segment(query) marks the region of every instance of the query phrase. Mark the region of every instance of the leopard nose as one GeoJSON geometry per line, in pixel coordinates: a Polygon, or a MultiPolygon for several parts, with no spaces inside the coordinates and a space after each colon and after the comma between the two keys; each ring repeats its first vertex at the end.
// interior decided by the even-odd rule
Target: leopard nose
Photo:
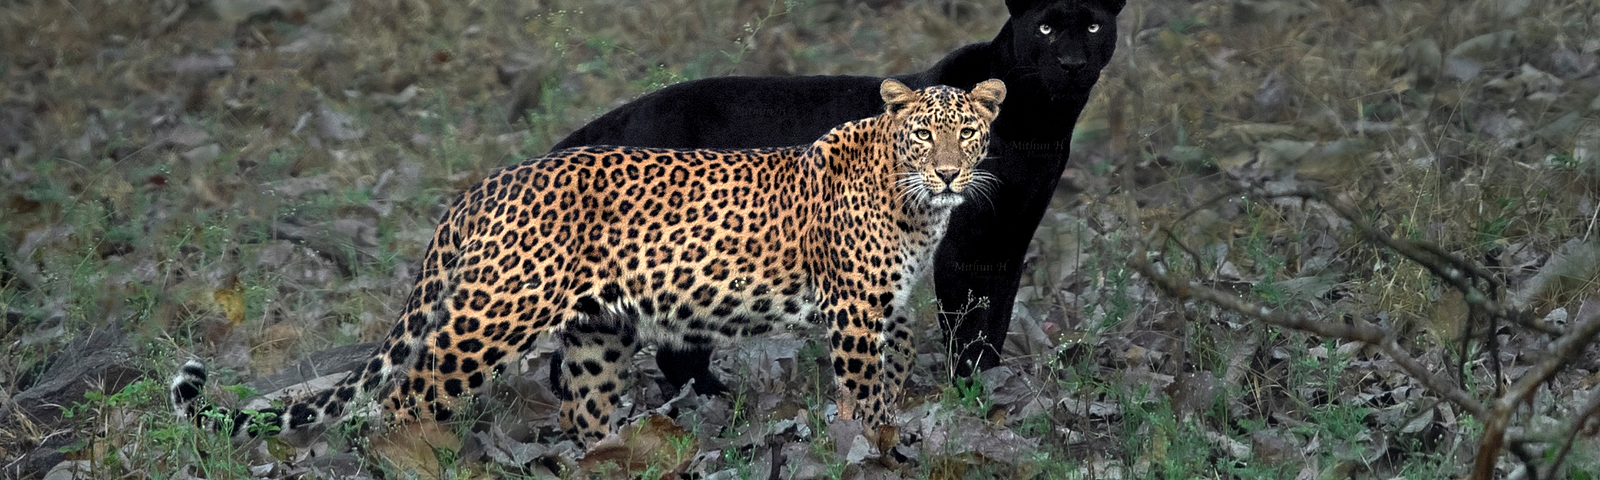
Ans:
{"type": "Polygon", "coordinates": [[[936,174],[947,186],[952,185],[959,173],[959,169],[946,167],[947,168],[937,168],[935,171],[936,174]]]}

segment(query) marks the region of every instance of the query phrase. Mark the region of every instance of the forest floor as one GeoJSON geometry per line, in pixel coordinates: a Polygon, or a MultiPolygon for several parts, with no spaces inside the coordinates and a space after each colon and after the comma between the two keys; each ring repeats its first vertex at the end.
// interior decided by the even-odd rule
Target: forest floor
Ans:
{"type": "Polygon", "coordinates": [[[553,438],[555,401],[545,384],[550,345],[519,361],[464,419],[436,430],[342,425],[323,435],[238,445],[175,420],[165,396],[167,380],[185,359],[206,359],[218,396],[251,398],[345,369],[391,328],[446,200],[495,169],[541,153],[568,132],[620,103],[674,82],[717,75],[890,74],[920,70],[960,45],[992,38],[1007,13],[999,0],[667,0],[651,2],[376,0],[24,0],[0,4],[0,464],[7,478],[616,478],[1379,478],[1600,478],[1600,347],[1593,344],[1600,257],[1600,3],[1573,0],[1132,0],[1120,17],[1120,47],[1075,130],[1072,163],[1033,243],[1004,365],[953,387],[930,300],[920,300],[925,333],[900,420],[907,464],[882,461],[847,422],[832,421],[831,388],[814,332],[786,332],[719,351],[715,367],[740,392],[731,399],[678,395],[662,383],[651,355],[638,355],[627,437],[589,453],[553,438]]]}

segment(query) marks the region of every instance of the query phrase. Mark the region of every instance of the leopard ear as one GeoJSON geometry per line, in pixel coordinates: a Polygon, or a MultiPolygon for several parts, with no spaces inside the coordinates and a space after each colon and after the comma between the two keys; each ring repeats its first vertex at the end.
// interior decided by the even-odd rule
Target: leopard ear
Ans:
{"type": "Polygon", "coordinates": [[[970,97],[985,107],[991,115],[997,115],[999,110],[999,106],[1006,96],[1006,88],[1003,81],[996,79],[990,79],[976,85],[970,92],[970,97]]]}
{"type": "Polygon", "coordinates": [[[902,83],[893,79],[885,79],[880,86],[880,94],[886,106],[886,112],[893,114],[898,113],[914,100],[914,92],[902,83]]]}

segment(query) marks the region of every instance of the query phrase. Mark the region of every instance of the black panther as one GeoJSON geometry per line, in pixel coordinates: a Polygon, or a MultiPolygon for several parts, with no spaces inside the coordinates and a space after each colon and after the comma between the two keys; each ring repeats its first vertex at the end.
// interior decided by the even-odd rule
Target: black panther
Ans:
{"type": "MultiPolygon", "coordinates": [[[[996,175],[999,181],[987,200],[967,202],[953,213],[946,238],[936,257],[935,288],[942,307],[940,317],[946,344],[956,353],[955,373],[961,377],[996,365],[1008,329],[1026,250],[1066,166],[1072,129],[1103,69],[1111,59],[1117,38],[1116,19],[1126,0],[1006,0],[1010,17],[993,40],[961,47],[926,71],[893,77],[914,89],[939,84],[968,89],[989,78],[1003,79],[1010,93],[993,126],[988,156],[979,167],[996,175]],[[987,299],[988,308],[967,309],[973,299],[987,299]]],[[[749,148],[806,144],[838,124],[875,115],[885,108],[878,92],[882,78],[863,76],[806,76],[802,77],[726,77],[697,80],[669,86],[621,106],[578,129],[556,145],[555,149],[592,145],[686,148],[749,148]]],[[[669,381],[680,386],[693,377],[697,393],[719,394],[727,388],[708,371],[712,344],[686,350],[661,349],[658,362],[669,381]]]]}

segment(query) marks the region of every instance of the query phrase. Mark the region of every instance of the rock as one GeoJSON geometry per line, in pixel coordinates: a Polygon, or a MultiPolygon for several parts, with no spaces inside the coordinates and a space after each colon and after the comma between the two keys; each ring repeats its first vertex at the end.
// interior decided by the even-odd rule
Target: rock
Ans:
{"type": "Polygon", "coordinates": [[[1516,37],[1515,31],[1509,29],[1482,35],[1464,41],[1452,48],[1445,58],[1444,70],[1446,75],[1460,81],[1466,81],[1476,76],[1490,62],[1496,61],[1502,58],[1502,52],[1509,50],[1514,44],[1516,37]]]}
{"type": "MultiPolygon", "coordinates": [[[[94,385],[107,392],[117,392],[138,379],[148,377],[151,372],[135,364],[135,358],[123,332],[116,330],[100,330],[73,341],[49,359],[36,384],[16,395],[0,411],[0,428],[19,432],[18,425],[32,425],[32,429],[49,431],[57,428],[63,419],[63,408],[82,402],[85,394],[94,385]]],[[[5,462],[4,476],[8,478],[38,478],[46,472],[61,472],[57,467],[65,460],[61,449],[77,442],[76,435],[59,435],[51,437],[18,460],[5,462]]]]}
{"type": "Polygon", "coordinates": [[[298,464],[294,474],[310,474],[309,477],[318,478],[363,479],[372,479],[364,470],[366,463],[362,458],[352,453],[345,452],[314,457],[298,464]]]}
{"type": "Polygon", "coordinates": [[[235,61],[228,55],[208,56],[192,55],[174,59],[169,63],[169,67],[175,73],[186,75],[209,76],[217,76],[232,70],[236,65],[235,61]]]}
{"type": "Polygon", "coordinates": [[[1251,432],[1251,448],[1254,460],[1270,466],[1291,465],[1304,460],[1299,448],[1290,436],[1276,429],[1268,429],[1251,432]]]}
{"type": "Polygon", "coordinates": [[[153,373],[136,365],[134,354],[121,331],[101,330],[76,340],[51,358],[37,384],[13,397],[14,402],[6,411],[0,411],[0,426],[10,425],[18,414],[26,415],[35,423],[54,425],[62,419],[62,408],[81,402],[90,385],[102,386],[108,394],[120,391],[129,384],[153,373]]]}
{"type": "Polygon", "coordinates": [[[95,468],[92,462],[85,460],[76,460],[74,461],[64,461],[59,463],[47,473],[43,478],[45,480],[73,480],[92,477],[95,468]]]}
{"type": "Polygon", "coordinates": [[[272,392],[322,376],[354,370],[362,366],[372,355],[377,346],[377,342],[366,342],[327,349],[312,354],[298,363],[276,374],[264,377],[248,382],[247,386],[258,392],[272,392]]]}
{"type": "Polygon", "coordinates": [[[208,2],[211,8],[225,23],[237,23],[254,16],[268,14],[275,11],[280,12],[286,12],[291,10],[285,1],[281,0],[212,0],[208,2]]]}
{"type": "Polygon", "coordinates": [[[362,138],[365,134],[364,129],[359,127],[356,117],[346,113],[340,112],[328,107],[324,106],[319,109],[318,118],[319,132],[322,137],[337,140],[354,140],[362,138]]]}
{"type": "Polygon", "coordinates": [[[65,453],[61,450],[76,443],[80,440],[75,434],[47,437],[43,443],[14,461],[7,461],[0,472],[0,476],[7,478],[24,479],[41,478],[60,469],[65,460],[65,453]]]}
{"type": "Polygon", "coordinates": [[[188,150],[181,154],[182,158],[189,161],[192,165],[199,166],[207,164],[220,157],[221,147],[217,144],[214,143],[197,147],[188,150]]]}

